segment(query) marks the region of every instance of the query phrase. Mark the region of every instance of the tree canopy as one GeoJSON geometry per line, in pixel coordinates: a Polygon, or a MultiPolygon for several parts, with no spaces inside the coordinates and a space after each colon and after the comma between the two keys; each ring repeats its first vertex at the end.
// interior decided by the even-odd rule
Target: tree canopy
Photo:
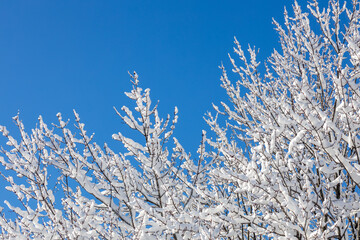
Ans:
{"type": "Polygon", "coordinates": [[[57,124],[47,125],[40,115],[36,128],[26,131],[18,115],[13,118],[19,132],[19,137],[13,137],[3,125],[0,130],[7,141],[7,146],[3,146],[0,161],[5,169],[0,173],[9,185],[5,188],[15,195],[19,202],[6,202],[0,213],[0,236],[4,239],[251,239],[359,239],[360,235],[360,50],[360,2],[354,0],[349,4],[340,1],[330,0],[327,8],[321,10],[317,1],[313,0],[304,12],[295,1],[292,15],[285,11],[283,24],[273,21],[282,47],[261,63],[257,58],[257,49],[249,46],[246,53],[235,38],[235,59],[230,55],[233,74],[229,75],[222,65],[221,87],[226,91],[228,99],[213,105],[213,110],[207,113],[205,120],[209,127],[208,134],[204,131],[196,154],[189,154],[174,136],[178,115],[177,108],[163,120],[160,116],[157,104],[152,104],[149,89],[142,89],[137,73],[131,74],[132,89],[124,94],[134,102],[133,108],[125,106],[115,111],[126,125],[136,133],[136,137],[116,133],[111,137],[123,145],[123,151],[117,152],[106,144],[100,145],[94,141],[94,136],[88,134],[78,114],[74,110],[74,121],[64,121],[59,112],[57,124]],[[230,80],[231,76],[236,76],[237,80],[230,80]]]}

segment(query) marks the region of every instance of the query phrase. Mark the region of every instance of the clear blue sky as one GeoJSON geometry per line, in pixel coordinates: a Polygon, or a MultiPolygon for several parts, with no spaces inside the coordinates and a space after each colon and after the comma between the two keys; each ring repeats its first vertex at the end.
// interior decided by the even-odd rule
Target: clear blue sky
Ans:
{"type": "MultiPolygon", "coordinates": [[[[2,0],[0,4],[0,81],[1,85],[0,104],[0,125],[12,125],[11,117],[17,114],[18,109],[28,131],[35,126],[38,115],[42,115],[47,123],[56,122],[56,112],[62,112],[65,119],[69,118],[73,121],[72,109],[77,109],[89,132],[95,132],[97,143],[110,142],[112,133],[123,131],[125,127],[112,109],[113,106],[120,107],[129,103],[123,92],[131,88],[127,71],[137,71],[143,87],[151,88],[152,100],[160,100],[159,109],[163,116],[167,113],[172,113],[174,105],[179,107],[179,123],[175,134],[188,151],[194,151],[201,138],[201,130],[206,128],[203,118],[204,113],[211,109],[211,102],[218,103],[226,98],[219,81],[221,73],[218,67],[222,62],[231,70],[227,54],[232,52],[234,35],[244,47],[250,44],[260,48],[260,57],[264,58],[270,55],[274,47],[279,48],[278,40],[272,24],[272,16],[281,23],[285,5],[290,11],[292,0],[260,0],[256,1],[244,0],[203,1],[189,0],[175,1],[99,0],[61,0],[55,1],[41,0],[2,0]]],[[[299,0],[302,5],[307,2],[299,0]]]]}

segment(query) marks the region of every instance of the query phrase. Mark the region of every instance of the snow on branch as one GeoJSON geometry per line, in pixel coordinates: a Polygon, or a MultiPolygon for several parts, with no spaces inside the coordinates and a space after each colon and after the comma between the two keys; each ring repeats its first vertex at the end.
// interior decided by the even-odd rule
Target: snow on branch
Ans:
{"type": "Polygon", "coordinates": [[[0,237],[6,239],[191,239],[358,239],[360,235],[360,57],[360,2],[353,0],[351,4],[330,0],[326,9],[320,9],[318,1],[312,0],[305,12],[295,0],[292,13],[284,12],[284,24],[273,20],[281,45],[265,62],[257,59],[258,49],[249,46],[246,52],[236,38],[234,54],[229,55],[233,69],[231,74],[222,66],[221,86],[226,92],[230,100],[212,104],[214,109],[204,117],[210,131],[203,131],[198,150],[193,156],[185,150],[178,139],[174,137],[178,114],[177,108],[163,119],[158,106],[151,101],[150,89],[142,89],[137,73],[130,74],[132,89],[124,94],[133,101],[134,107],[124,106],[114,111],[135,135],[125,135],[123,129],[112,135],[112,139],[122,144],[122,151],[118,152],[105,144],[101,146],[94,142],[94,135],[89,135],[78,113],[74,110],[75,130],[71,127],[72,121],[64,121],[61,113],[57,114],[58,123],[48,126],[40,115],[37,127],[27,132],[18,115],[13,118],[20,137],[13,137],[4,125],[0,127],[7,146],[2,146],[0,160],[3,167],[0,173],[7,185],[6,190],[13,194],[18,201],[5,201],[0,210],[0,237]],[[235,74],[238,80],[231,80],[235,74]]]}

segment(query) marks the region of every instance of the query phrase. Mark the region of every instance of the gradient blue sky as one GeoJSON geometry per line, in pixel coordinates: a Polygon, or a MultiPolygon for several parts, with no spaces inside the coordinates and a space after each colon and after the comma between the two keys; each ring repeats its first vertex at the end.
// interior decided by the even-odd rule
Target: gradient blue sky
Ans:
{"type": "MultiPolygon", "coordinates": [[[[112,133],[127,130],[122,122],[116,115],[112,107],[130,104],[123,92],[131,88],[127,72],[136,70],[139,74],[142,86],[151,89],[153,101],[160,100],[159,109],[163,117],[167,113],[172,113],[174,105],[179,107],[179,123],[175,134],[188,151],[194,151],[198,145],[201,138],[201,130],[206,128],[203,118],[205,112],[212,109],[211,104],[227,99],[219,85],[221,72],[218,67],[223,62],[229,72],[231,69],[227,54],[232,53],[234,35],[243,46],[250,44],[260,48],[260,57],[264,58],[270,55],[274,47],[279,48],[278,40],[272,24],[272,17],[282,23],[284,6],[290,9],[293,1],[285,0],[264,0],[252,1],[248,0],[198,1],[193,0],[171,1],[139,1],[109,0],[105,1],[83,0],[72,1],[68,0],[31,0],[2,0],[0,4],[0,125],[13,126],[11,118],[19,112],[28,131],[36,125],[38,115],[42,114],[46,122],[56,122],[56,112],[62,112],[65,119],[69,118],[73,121],[72,109],[76,109],[89,132],[95,132],[97,143],[110,142],[112,133]]],[[[302,5],[307,2],[299,0],[302,5]]]]}

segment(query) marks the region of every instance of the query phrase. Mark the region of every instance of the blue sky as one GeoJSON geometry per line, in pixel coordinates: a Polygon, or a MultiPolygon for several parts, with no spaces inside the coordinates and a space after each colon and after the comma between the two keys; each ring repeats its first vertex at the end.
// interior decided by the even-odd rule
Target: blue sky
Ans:
{"type": "Polygon", "coordinates": [[[291,8],[292,0],[270,0],[247,1],[243,0],[203,1],[188,0],[176,1],[128,1],[120,0],[96,1],[92,0],[62,1],[29,0],[18,1],[2,0],[0,4],[0,81],[1,85],[0,104],[0,125],[13,126],[11,118],[19,111],[27,130],[35,127],[38,115],[42,115],[47,123],[56,122],[56,112],[62,112],[64,118],[73,120],[72,109],[76,109],[89,132],[96,132],[96,142],[111,142],[111,134],[121,131],[127,133],[125,126],[115,113],[112,106],[120,107],[130,103],[122,93],[131,87],[127,71],[137,71],[143,87],[150,88],[153,101],[160,100],[159,109],[163,117],[167,113],[172,113],[174,105],[179,107],[179,122],[176,132],[176,136],[188,151],[194,151],[200,142],[202,129],[208,130],[202,117],[206,111],[211,110],[211,102],[217,103],[227,99],[219,85],[221,72],[218,67],[223,62],[229,72],[231,69],[227,54],[232,54],[234,35],[243,46],[250,44],[260,48],[260,55],[262,59],[270,55],[274,47],[279,48],[278,40],[272,24],[272,17],[282,23],[284,7],[291,8]]]}

